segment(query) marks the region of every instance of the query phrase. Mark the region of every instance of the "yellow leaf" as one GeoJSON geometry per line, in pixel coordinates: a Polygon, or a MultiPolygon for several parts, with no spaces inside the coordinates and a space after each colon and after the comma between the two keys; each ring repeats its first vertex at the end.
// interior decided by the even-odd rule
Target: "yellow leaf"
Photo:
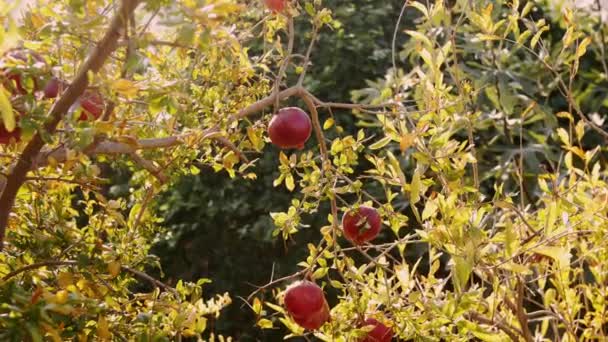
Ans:
{"type": "Polygon", "coordinates": [[[99,318],[97,324],[97,335],[99,339],[104,341],[108,340],[109,341],[111,337],[111,332],[110,334],[109,326],[107,321],[104,316],[99,316],[99,318]]]}
{"type": "Polygon", "coordinates": [[[400,144],[400,148],[402,152],[406,151],[408,148],[412,146],[415,140],[415,134],[406,134],[401,136],[400,144]]]}
{"type": "Polygon", "coordinates": [[[256,130],[252,127],[248,127],[247,130],[247,135],[252,144],[255,149],[259,151],[263,146],[262,139],[256,134],[256,130]]]}
{"type": "Polygon", "coordinates": [[[409,35],[416,40],[426,45],[427,48],[433,48],[433,45],[427,36],[419,32],[410,30],[406,30],[405,33],[409,35]]]}
{"type": "Polygon", "coordinates": [[[57,280],[58,284],[61,288],[65,288],[73,284],[74,281],[73,276],[70,272],[60,272],[57,277],[57,280]]]}
{"type": "Polygon", "coordinates": [[[285,166],[289,166],[289,158],[281,151],[279,155],[280,163],[285,166]]]}
{"type": "Polygon", "coordinates": [[[120,262],[116,261],[115,261],[108,263],[108,271],[112,277],[113,278],[117,276],[120,272],[121,270],[121,266],[120,262]]]}
{"type": "Polygon", "coordinates": [[[262,308],[262,304],[260,300],[256,297],[255,299],[254,297],[253,305],[252,305],[254,313],[257,315],[259,315],[261,312],[262,308]]]}
{"type": "Polygon", "coordinates": [[[421,12],[427,17],[429,16],[427,8],[421,3],[415,1],[411,3],[410,2],[410,7],[411,6],[417,9],[421,12]]]}
{"type": "Polygon", "coordinates": [[[591,38],[590,37],[586,37],[579,45],[576,51],[576,56],[579,58],[583,56],[586,53],[587,47],[591,42],[591,38]]]}
{"type": "Polygon", "coordinates": [[[290,173],[286,175],[285,180],[285,184],[287,188],[289,191],[293,191],[295,188],[295,182],[292,174],[290,173]]]}
{"type": "Polygon", "coordinates": [[[565,118],[573,122],[574,120],[573,116],[568,112],[563,111],[561,112],[556,113],[556,116],[561,118],[565,118]]]}
{"type": "Polygon", "coordinates": [[[127,97],[134,97],[137,93],[139,89],[138,88],[135,83],[129,80],[125,79],[120,79],[113,82],[112,87],[113,90],[127,97]]]}
{"type": "Polygon", "coordinates": [[[477,38],[481,41],[493,41],[499,40],[503,39],[499,36],[492,34],[483,34],[479,33],[481,34],[477,34],[477,38]]]}
{"type": "Polygon", "coordinates": [[[420,175],[418,169],[416,169],[415,173],[414,173],[410,187],[410,203],[413,205],[417,203],[420,199],[420,194],[421,182],[420,175]]]}
{"type": "Polygon", "coordinates": [[[385,137],[373,144],[368,147],[372,150],[376,150],[381,148],[387,145],[391,140],[391,138],[387,136],[388,137],[385,137]]]}
{"type": "Polygon", "coordinates": [[[37,29],[44,25],[45,23],[45,19],[39,14],[35,13],[31,13],[31,14],[30,18],[33,26],[37,29]]]}
{"type": "Polygon", "coordinates": [[[15,118],[13,112],[12,106],[7,95],[6,91],[2,85],[0,85],[0,109],[2,121],[6,130],[11,133],[15,128],[16,126],[15,118]]]}
{"type": "Polygon", "coordinates": [[[44,328],[44,329],[48,335],[50,335],[51,338],[53,342],[60,342],[63,340],[62,339],[60,335],[56,329],[55,329],[50,325],[46,323],[43,322],[39,324],[44,328]]]}
{"type": "Polygon", "coordinates": [[[273,322],[267,319],[262,319],[257,322],[257,324],[258,326],[263,329],[269,329],[273,328],[273,322]]]}
{"type": "Polygon", "coordinates": [[[570,140],[568,132],[564,129],[562,128],[558,128],[557,131],[557,133],[560,139],[566,146],[570,146],[570,140]]]}
{"type": "Polygon", "coordinates": [[[54,301],[58,304],[64,304],[67,302],[69,293],[65,290],[59,290],[55,295],[54,301]]]}

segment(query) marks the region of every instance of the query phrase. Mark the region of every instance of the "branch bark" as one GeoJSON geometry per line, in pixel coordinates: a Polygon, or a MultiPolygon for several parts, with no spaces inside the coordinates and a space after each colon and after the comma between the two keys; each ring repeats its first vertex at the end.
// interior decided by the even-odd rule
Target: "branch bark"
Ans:
{"type": "MultiPolygon", "coordinates": [[[[72,82],[52,108],[42,129],[49,134],[53,134],[66,113],[70,107],[84,91],[88,84],[88,72],[98,72],[112,52],[116,49],[118,39],[130,15],[138,5],[138,0],[123,0],[119,11],[112,20],[111,24],[104,36],[83,64],[72,82]]],[[[31,168],[34,161],[45,144],[40,133],[37,133],[27,145],[20,156],[12,167],[7,179],[6,185],[0,197],[0,251],[4,244],[4,238],[9,216],[12,210],[17,192],[26,180],[26,175],[31,168]]]]}

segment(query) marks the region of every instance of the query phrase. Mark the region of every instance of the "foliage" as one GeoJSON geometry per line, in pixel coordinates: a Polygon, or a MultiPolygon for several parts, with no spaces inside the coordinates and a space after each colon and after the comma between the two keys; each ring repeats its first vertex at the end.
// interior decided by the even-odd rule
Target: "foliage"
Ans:
{"type": "MultiPolygon", "coordinates": [[[[353,341],[366,333],[357,324],[369,316],[388,324],[401,340],[497,341],[520,340],[599,340],[605,338],[606,229],[608,192],[602,116],[608,70],[605,66],[606,27],[599,18],[547,3],[492,1],[406,2],[397,34],[407,41],[392,53],[396,64],[386,66],[385,77],[351,93],[353,103],[322,101],[302,82],[315,76],[307,65],[309,49],[294,44],[294,20],[311,22],[312,32],[340,28],[322,1],[292,3],[288,13],[272,14],[257,26],[262,13],[259,4],[226,1],[148,1],[138,7],[128,0],[119,3],[60,1],[30,9],[20,30],[23,45],[42,54],[57,75],[74,81],[58,100],[40,99],[33,91],[2,102],[3,124],[9,129],[16,110],[28,112],[16,123],[29,132],[21,142],[1,147],[5,180],[0,201],[0,230],[8,217],[8,228],[1,255],[0,336],[5,340],[79,339],[166,340],[188,337],[217,339],[206,323],[232,301],[229,296],[203,297],[205,278],[193,283],[176,281],[174,289],[142,272],[158,262],[149,252],[151,243],[167,234],[152,208],[158,194],[182,176],[212,169],[231,178],[256,179],[255,158],[262,152],[279,154],[274,185],[293,193],[284,210],[270,213],[277,239],[301,239],[304,218],[313,216],[321,240],[309,243],[297,272],[269,282],[246,298],[261,330],[283,325],[289,331],[286,338],[304,335],[327,341],[353,341]],[[256,118],[252,115],[271,110],[287,98],[297,98],[311,116],[317,145],[301,151],[264,150],[267,115],[256,118]],[[306,277],[338,295],[330,299],[332,320],[315,332],[303,331],[281,307],[285,286],[306,277]],[[353,246],[341,237],[340,214],[361,205],[376,207],[382,216],[389,242],[353,246]],[[109,161],[128,166],[132,172],[128,197],[109,198],[103,190],[99,164],[109,161]],[[75,102],[88,82],[109,100],[102,120],[79,122],[75,102]],[[346,131],[330,116],[338,111],[358,118],[359,130],[346,131]],[[263,49],[247,49],[255,36],[265,39],[263,49]],[[147,25],[150,16],[161,18],[152,31],[147,25]],[[412,256],[414,245],[427,253],[412,256]],[[272,301],[261,296],[262,291],[273,293],[272,301]],[[94,40],[102,35],[98,48],[91,50],[94,40]],[[320,214],[326,205],[330,215],[320,214]]],[[[10,17],[4,16],[4,48],[16,45],[10,17]]],[[[23,76],[39,77],[46,70],[15,66],[23,76]]]]}

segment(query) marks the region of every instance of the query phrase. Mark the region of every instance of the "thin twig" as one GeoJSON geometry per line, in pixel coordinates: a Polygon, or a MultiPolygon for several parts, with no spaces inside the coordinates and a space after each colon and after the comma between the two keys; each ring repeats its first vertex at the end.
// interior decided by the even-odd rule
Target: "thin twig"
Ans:
{"type": "MultiPolygon", "coordinates": [[[[31,264],[18,269],[9,273],[2,278],[3,281],[7,281],[11,278],[24,272],[44,267],[55,266],[77,266],[79,262],[70,260],[65,260],[63,261],[47,261],[31,264]]],[[[176,290],[160,281],[145,273],[129,267],[125,266],[121,266],[121,269],[134,275],[151,283],[157,287],[169,292],[170,292],[176,296],[176,298],[179,298],[179,295],[176,290]]]]}
{"type": "Polygon", "coordinates": [[[485,317],[475,312],[470,312],[466,317],[479,323],[491,326],[494,326],[501,330],[505,333],[510,337],[512,341],[519,341],[518,335],[521,335],[521,332],[517,329],[502,322],[496,322],[493,320],[485,317]]]}

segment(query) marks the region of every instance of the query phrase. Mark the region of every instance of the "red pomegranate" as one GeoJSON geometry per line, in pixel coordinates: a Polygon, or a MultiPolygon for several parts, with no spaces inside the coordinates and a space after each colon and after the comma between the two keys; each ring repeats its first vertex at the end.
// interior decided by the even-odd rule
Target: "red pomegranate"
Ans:
{"type": "Polygon", "coordinates": [[[55,77],[52,77],[47,83],[43,91],[45,99],[46,98],[56,98],[58,95],[63,89],[64,85],[62,81],[55,77]]]}
{"type": "Polygon", "coordinates": [[[393,332],[391,328],[385,325],[377,320],[373,318],[367,318],[361,326],[373,326],[373,328],[364,339],[360,339],[360,342],[390,342],[393,337],[393,332]]]}
{"type": "Polygon", "coordinates": [[[382,223],[381,218],[376,209],[365,206],[361,206],[357,209],[351,210],[344,214],[342,220],[342,224],[346,238],[355,244],[360,245],[377,237],[380,231],[382,223]]]}
{"type": "Polygon", "coordinates": [[[281,109],[274,115],[269,124],[268,131],[269,136],[273,144],[283,149],[295,148],[302,149],[305,143],[310,137],[312,130],[312,124],[309,115],[301,109],[296,107],[289,107],[281,109]]]}
{"type": "MultiPolygon", "coordinates": [[[[27,90],[24,86],[23,73],[16,70],[10,70],[8,64],[14,64],[14,62],[11,63],[10,60],[18,60],[27,63],[32,63],[27,67],[32,67],[35,63],[37,67],[42,67],[46,64],[43,58],[35,52],[27,49],[12,49],[5,53],[0,60],[0,70],[2,74],[3,83],[5,87],[14,94],[19,95],[23,95],[27,93],[27,90]]],[[[34,84],[34,90],[38,90],[39,88],[38,80],[34,77],[31,78],[34,84]]]]}
{"type": "Polygon", "coordinates": [[[104,101],[102,96],[98,92],[94,91],[85,91],[85,93],[81,96],[80,100],[80,104],[83,110],[79,118],[80,121],[84,121],[90,118],[97,119],[102,115],[104,108],[104,101]]]}
{"type": "Polygon", "coordinates": [[[302,281],[292,284],[286,291],[284,301],[287,311],[296,323],[306,329],[315,330],[321,327],[324,323],[328,321],[330,317],[329,312],[329,308],[322,289],[314,283],[309,281],[302,281]]]}
{"type": "Polygon", "coordinates": [[[285,9],[286,5],[286,0],[264,0],[264,2],[267,8],[274,12],[281,12],[285,9]]]}

